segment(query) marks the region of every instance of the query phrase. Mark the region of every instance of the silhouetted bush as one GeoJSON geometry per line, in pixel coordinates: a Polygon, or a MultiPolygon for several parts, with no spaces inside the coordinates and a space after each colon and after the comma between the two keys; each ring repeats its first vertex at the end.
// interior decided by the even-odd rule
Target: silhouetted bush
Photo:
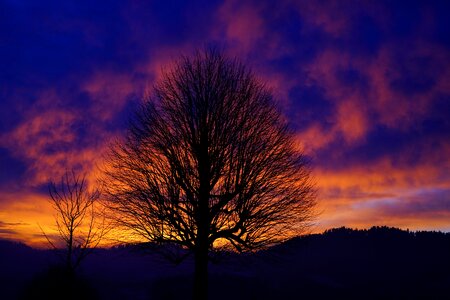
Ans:
{"type": "Polygon", "coordinates": [[[41,299],[51,300],[55,299],[80,300],[80,299],[93,300],[98,299],[96,292],[87,280],[77,275],[65,267],[55,266],[51,267],[45,272],[35,277],[25,289],[21,297],[22,300],[41,299]]]}

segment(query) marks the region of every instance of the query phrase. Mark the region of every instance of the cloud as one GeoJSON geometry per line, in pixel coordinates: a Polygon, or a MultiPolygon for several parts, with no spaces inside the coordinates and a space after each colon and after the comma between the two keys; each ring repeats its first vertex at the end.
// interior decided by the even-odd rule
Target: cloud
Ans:
{"type": "Polygon", "coordinates": [[[29,224],[21,222],[5,222],[0,220],[0,238],[4,238],[15,239],[19,234],[20,230],[20,226],[25,226],[29,225],[29,224]]]}
{"type": "Polygon", "coordinates": [[[38,3],[10,1],[0,4],[5,17],[0,20],[0,35],[5,46],[0,49],[0,164],[0,204],[3,213],[12,212],[8,223],[23,219],[31,225],[33,220],[49,220],[43,213],[52,213],[46,208],[39,214],[32,211],[47,200],[38,191],[51,180],[57,180],[67,168],[77,168],[93,179],[110,140],[121,135],[126,127],[126,120],[139,100],[161,76],[162,67],[169,68],[175,59],[205,45],[217,45],[231,56],[237,56],[253,69],[256,75],[270,87],[295,131],[297,141],[311,158],[318,184],[322,214],[320,228],[343,225],[368,226],[373,223],[424,228],[430,224],[447,228],[445,204],[449,194],[450,144],[448,140],[450,107],[450,52],[448,2],[417,2],[405,3],[388,1],[365,2],[355,1],[204,1],[188,4],[184,1],[148,2],[139,1],[131,3],[116,1],[71,4],[66,2],[42,1],[38,3]],[[434,212],[412,215],[428,204],[434,212]],[[423,190],[432,191],[428,198],[420,196],[423,190]]]}
{"type": "Polygon", "coordinates": [[[0,238],[10,239],[25,242],[31,244],[40,244],[43,240],[38,238],[31,239],[31,236],[37,232],[39,232],[39,228],[36,224],[37,220],[45,224],[47,224],[45,220],[52,216],[49,211],[44,209],[46,202],[42,202],[41,198],[29,195],[27,196],[22,193],[8,194],[2,193],[0,196],[0,238]],[[17,201],[17,196],[27,198],[30,200],[25,202],[17,201]],[[38,200],[37,204],[32,202],[38,200]]]}
{"type": "Polygon", "coordinates": [[[346,226],[369,227],[373,225],[388,225],[413,229],[437,229],[448,226],[448,218],[450,211],[448,200],[450,184],[449,175],[443,170],[442,166],[436,164],[398,165],[394,162],[385,159],[377,162],[369,163],[364,166],[358,166],[348,167],[341,170],[316,170],[316,176],[320,200],[319,205],[322,214],[318,224],[318,230],[341,224],[346,226]]]}
{"type": "Polygon", "coordinates": [[[89,171],[95,166],[95,162],[101,155],[104,144],[104,137],[97,143],[91,142],[91,137],[84,135],[79,130],[83,131],[88,128],[76,114],[67,110],[56,110],[50,109],[32,115],[14,130],[2,137],[2,146],[8,148],[16,156],[26,161],[28,166],[28,173],[25,181],[32,186],[46,184],[51,180],[55,180],[61,177],[64,171],[72,168],[89,171]]]}
{"type": "Polygon", "coordinates": [[[381,203],[380,206],[381,211],[385,214],[393,216],[401,215],[406,216],[418,216],[423,215],[432,216],[441,214],[446,216],[450,215],[450,200],[448,196],[450,189],[440,188],[442,189],[419,189],[405,196],[402,202],[394,203],[381,203]]]}

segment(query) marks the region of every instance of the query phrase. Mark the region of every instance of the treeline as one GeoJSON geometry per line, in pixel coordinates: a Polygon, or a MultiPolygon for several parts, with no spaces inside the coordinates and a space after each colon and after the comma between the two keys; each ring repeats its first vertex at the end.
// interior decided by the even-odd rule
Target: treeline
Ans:
{"type": "Polygon", "coordinates": [[[357,236],[380,237],[380,236],[387,237],[387,236],[392,237],[398,238],[415,237],[421,238],[423,237],[430,238],[430,237],[442,239],[443,238],[450,238],[450,233],[446,232],[436,231],[411,231],[408,229],[405,230],[394,227],[382,226],[374,226],[369,229],[355,229],[344,227],[335,228],[327,230],[322,234],[325,236],[343,236],[348,235],[357,236]]]}

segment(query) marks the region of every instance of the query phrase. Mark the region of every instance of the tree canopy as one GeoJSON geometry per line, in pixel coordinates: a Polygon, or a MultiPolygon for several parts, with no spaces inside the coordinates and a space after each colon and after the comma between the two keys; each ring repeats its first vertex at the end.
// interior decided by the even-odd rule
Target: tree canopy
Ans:
{"type": "Polygon", "coordinates": [[[158,243],[174,243],[192,251],[203,260],[207,259],[208,251],[216,247],[232,247],[239,251],[255,250],[284,240],[300,233],[311,220],[314,198],[314,192],[305,155],[296,148],[294,136],[278,107],[269,89],[247,68],[237,60],[229,59],[221,52],[214,50],[207,50],[190,57],[182,57],[156,84],[150,96],[143,101],[131,121],[125,139],[114,144],[109,155],[105,179],[105,185],[110,207],[119,224],[150,241],[158,243]]]}

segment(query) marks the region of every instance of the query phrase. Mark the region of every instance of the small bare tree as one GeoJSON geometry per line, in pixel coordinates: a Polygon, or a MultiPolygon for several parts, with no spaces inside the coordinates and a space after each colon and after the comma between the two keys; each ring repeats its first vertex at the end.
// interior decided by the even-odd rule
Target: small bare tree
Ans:
{"type": "Polygon", "coordinates": [[[73,273],[87,255],[88,255],[97,247],[107,231],[102,214],[97,214],[95,210],[95,205],[100,196],[99,190],[89,191],[85,175],[81,176],[72,171],[64,174],[59,183],[51,182],[49,186],[50,201],[56,213],[55,218],[59,241],[51,238],[44,232],[43,232],[48,242],[55,250],[59,250],[58,244],[62,242],[64,251],[63,259],[68,271],[73,273]]]}
{"type": "Polygon", "coordinates": [[[208,251],[218,247],[229,246],[239,251],[251,251],[272,245],[302,232],[311,219],[314,202],[314,194],[305,157],[296,147],[293,134],[281,114],[269,90],[245,67],[235,60],[229,60],[220,52],[212,50],[197,53],[194,57],[183,57],[155,86],[153,96],[145,100],[132,121],[125,140],[114,145],[108,160],[104,185],[108,196],[108,204],[120,224],[148,240],[157,243],[174,243],[193,252],[195,261],[194,300],[207,299],[207,283],[208,251]]]}

